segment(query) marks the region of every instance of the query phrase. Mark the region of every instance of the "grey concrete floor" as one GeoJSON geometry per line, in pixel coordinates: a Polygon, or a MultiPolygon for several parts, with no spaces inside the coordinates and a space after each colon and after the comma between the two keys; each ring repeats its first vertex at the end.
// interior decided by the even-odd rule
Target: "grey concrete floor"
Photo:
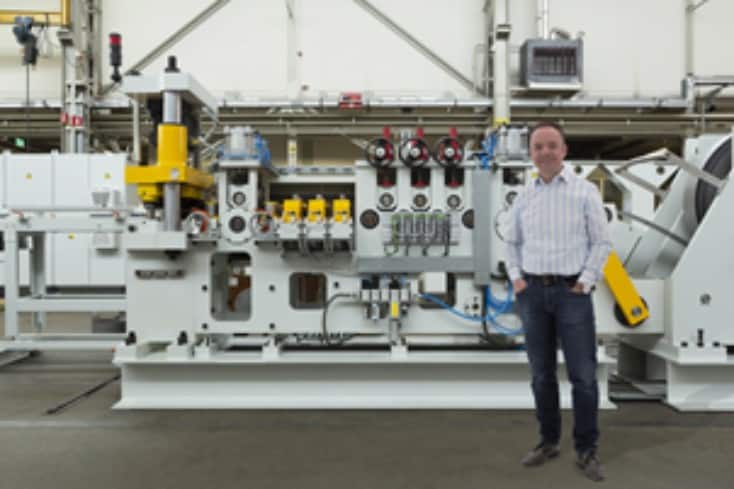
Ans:
{"type": "MultiPolygon", "coordinates": [[[[56,415],[46,415],[45,410],[116,374],[106,353],[46,353],[0,369],[0,488],[186,488],[382,488],[501,488],[588,487],[595,484],[583,478],[573,466],[570,413],[565,413],[562,457],[542,467],[526,470],[517,461],[536,440],[536,424],[530,411],[111,411],[119,395],[119,383],[114,383],[56,415]]],[[[607,474],[606,486],[632,488],[733,488],[734,413],[678,413],[659,403],[622,403],[618,410],[601,413],[601,455],[607,474]]]]}

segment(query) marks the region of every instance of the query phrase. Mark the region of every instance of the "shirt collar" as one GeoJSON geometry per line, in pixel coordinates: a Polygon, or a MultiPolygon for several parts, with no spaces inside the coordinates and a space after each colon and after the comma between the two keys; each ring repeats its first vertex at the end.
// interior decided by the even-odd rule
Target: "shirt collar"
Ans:
{"type": "MultiPolygon", "coordinates": [[[[565,183],[569,182],[570,175],[571,170],[569,166],[564,163],[561,170],[551,181],[548,185],[552,184],[557,181],[565,183]]],[[[545,184],[545,183],[539,174],[534,181],[536,186],[540,184],[545,184]]]]}

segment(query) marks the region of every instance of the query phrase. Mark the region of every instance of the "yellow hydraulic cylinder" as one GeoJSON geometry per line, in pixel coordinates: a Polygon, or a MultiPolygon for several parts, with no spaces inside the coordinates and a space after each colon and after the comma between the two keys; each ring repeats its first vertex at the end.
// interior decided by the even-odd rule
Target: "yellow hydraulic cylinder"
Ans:
{"type": "Polygon", "coordinates": [[[150,166],[131,166],[126,168],[126,184],[138,184],[138,195],[145,203],[153,203],[159,201],[163,194],[162,185],[166,183],[178,183],[182,185],[181,197],[199,200],[203,199],[203,190],[211,186],[214,180],[212,176],[187,165],[188,155],[188,138],[186,126],[171,124],[160,124],[157,129],[158,137],[157,164],[150,166]]]}
{"type": "Polygon", "coordinates": [[[609,256],[603,271],[606,282],[614,297],[626,321],[628,326],[633,327],[640,325],[643,321],[649,317],[649,311],[644,301],[637,291],[632,281],[624,268],[623,264],[618,255],[613,251],[609,256]]]}
{"type": "Polygon", "coordinates": [[[188,155],[188,150],[187,146],[188,140],[187,129],[185,126],[170,124],[159,124],[157,129],[158,141],[158,148],[157,153],[159,166],[172,167],[182,167],[186,166],[188,155]]]}

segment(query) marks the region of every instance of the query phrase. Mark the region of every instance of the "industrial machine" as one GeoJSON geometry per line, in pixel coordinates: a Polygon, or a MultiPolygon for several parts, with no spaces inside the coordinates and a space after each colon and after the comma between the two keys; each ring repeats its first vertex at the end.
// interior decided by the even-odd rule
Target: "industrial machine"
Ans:
{"type": "Polygon", "coordinates": [[[734,236],[728,222],[734,194],[728,182],[732,159],[732,136],[706,135],[687,141],[682,159],[664,150],[633,160],[617,170],[622,176],[630,166],[655,161],[673,162],[679,169],[677,176],[661,188],[646,187],[661,200],[652,222],[646,223],[647,230],[636,239],[634,249],[626,261],[626,267],[633,276],[660,281],[662,285],[662,312],[663,334],[642,336],[620,335],[619,372],[631,379],[656,380],[665,384],[667,403],[682,410],[734,410],[734,390],[732,382],[732,368],[734,364],[734,335],[730,323],[734,307],[727,297],[729,275],[734,268],[734,256],[727,245],[734,236]]]}
{"type": "MultiPolygon", "coordinates": [[[[125,296],[103,306],[125,310],[125,339],[116,346],[113,361],[122,371],[121,408],[528,408],[533,405],[522,332],[505,266],[504,229],[515,197],[535,175],[527,150],[527,128],[504,124],[489,130],[481,144],[469,144],[456,129],[429,143],[420,127],[394,135],[391,129],[363,145],[364,157],[352,166],[281,167],[272,164],[267,143],[252,127],[232,127],[212,162],[199,155],[197,119],[204,113],[216,119],[216,100],[172,61],[161,76],[125,76],[122,90],[157,110],[154,164],[125,167],[125,184],[135,186],[140,204],[135,207],[103,206],[75,221],[61,221],[40,209],[8,213],[2,225],[13,252],[6,261],[6,274],[18,277],[18,249],[22,236],[82,227],[88,232],[106,236],[124,250],[125,296]]],[[[615,246],[594,296],[599,343],[598,366],[602,408],[611,408],[607,382],[615,367],[617,375],[644,388],[663,386],[666,401],[680,410],[734,410],[734,334],[728,324],[734,305],[726,299],[726,282],[734,256],[724,244],[733,238],[726,214],[734,194],[726,183],[731,165],[731,137],[718,135],[689,139],[683,159],[663,150],[626,162],[567,161],[580,176],[599,182],[615,246]]],[[[30,298],[6,291],[10,314],[50,310],[51,299],[43,295],[44,284],[37,278],[30,298]]],[[[561,370],[562,405],[570,406],[570,389],[561,370]]],[[[13,341],[5,341],[0,347],[13,350],[13,341]]]]}
{"type": "MultiPolygon", "coordinates": [[[[300,171],[272,166],[265,142],[250,127],[231,130],[226,144],[207,172],[192,167],[186,130],[179,117],[182,100],[199,107],[207,107],[207,95],[187,74],[167,73],[156,79],[132,78],[126,89],[162,98],[164,118],[158,129],[158,164],[128,168],[128,182],[137,184],[148,211],[146,217],[128,217],[122,239],[126,250],[127,338],[116,350],[114,361],[122,370],[122,396],[117,408],[516,408],[532,406],[521,324],[513,312],[514,298],[504,268],[503,227],[514,198],[534,174],[527,157],[527,130],[506,126],[490,132],[482,148],[470,149],[454,130],[431,146],[419,129],[396,142],[389,129],[365,146],[365,158],[350,167],[315,167],[300,171]]],[[[607,381],[613,361],[606,353],[606,340],[622,339],[622,359],[651,357],[666,367],[668,402],[681,409],[732,409],[734,387],[725,377],[732,364],[726,348],[733,344],[725,325],[729,305],[720,299],[730,254],[705,242],[720,238],[728,194],[721,177],[710,176],[701,150],[692,164],[661,153],[649,167],[670,169],[666,191],[635,174],[635,161],[601,173],[618,193],[607,208],[616,245],[594,297],[600,343],[598,354],[602,405],[608,408],[607,381]],[[659,204],[651,219],[642,218],[632,206],[629,189],[643,182],[655,190],[659,204]],[[694,182],[706,182],[705,219],[684,220],[685,190],[694,182]],[[701,284],[692,275],[716,278],[716,271],[697,266],[695,256],[718,254],[720,280],[701,284]],[[695,374],[696,391],[679,379],[695,374]]],[[[626,375],[634,368],[620,362],[619,371],[626,375]]],[[[563,403],[569,405],[568,386],[564,386],[563,403]]],[[[578,165],[580,174],[597,168],[578,165]]]]}

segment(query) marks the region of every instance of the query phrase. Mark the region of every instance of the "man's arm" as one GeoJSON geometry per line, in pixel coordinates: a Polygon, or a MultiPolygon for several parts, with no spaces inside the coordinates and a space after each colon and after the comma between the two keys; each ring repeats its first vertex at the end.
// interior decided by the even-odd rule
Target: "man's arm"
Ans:
{"type": "Polygon", "coordinates": [[[587,236],[588,236],[590,248],[588,256],[578,281],[583,287],[584,292],[589,292],[592,286],[602,278],[603,270],[609,254],[612,249],[612,244],[608,228],[608,224],[606,214],[598,189],[594,187],[593,191],[589,192],[585,204],[585,216],[587,236]]]}
{"type": "Polygon", "coordinates": [[[507,247],[507,269],[510,280],[514,282],[522,277],[521,262],[521,248],[523,240],[520,216],[524,202],[524,192],[521,192],[516,198],[510,210],[510,216],[508,230],[505,239],[507,247]]]}

